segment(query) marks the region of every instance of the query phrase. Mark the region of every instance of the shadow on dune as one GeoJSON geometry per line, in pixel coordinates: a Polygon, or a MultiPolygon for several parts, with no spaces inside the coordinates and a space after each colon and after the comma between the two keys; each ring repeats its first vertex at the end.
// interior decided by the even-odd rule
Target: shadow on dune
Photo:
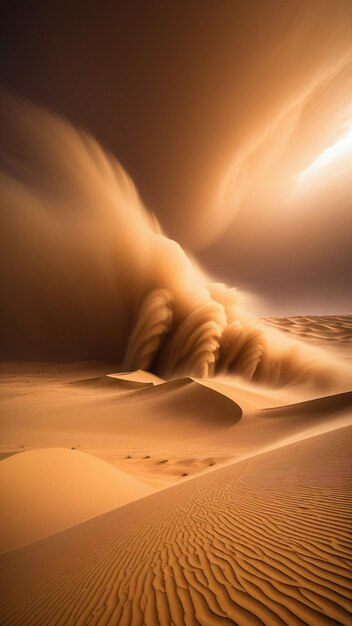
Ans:
{"type": "Polygon", "coordinates": [[[231,399],[216,391],[200,384],[189,377],[169,381],[151,388],[138,390],[131,397],[131,402],[142,402],[146,410],[153,408],[160,414],[175,416],[180,420],[191,420],[215,428],[231,426],[238,422],[242,415],[242,410],[238,404],[231,399]]]}

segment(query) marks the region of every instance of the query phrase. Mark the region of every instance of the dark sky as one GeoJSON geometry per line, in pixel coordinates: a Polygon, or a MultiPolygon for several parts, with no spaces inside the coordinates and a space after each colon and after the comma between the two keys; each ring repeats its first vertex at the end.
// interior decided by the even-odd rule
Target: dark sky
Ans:
{"type": "Polygon", "coordinates": [[[249,1],[142,2],[72,1],[1,1],[1,82],[10,90],[67,117],[72,122],[90,131],[104,147],[112,151],[131,175],[147,207],[155,213],[166,233],[184,245],[218,278],[247,289],[267,299],[262,309],[278,313],[351,312],[350,279],[351,178],[343,175],[337,189],[335,184],[307,199],[289,201],[295,178],[323,151],[343,136],[351,122],[352,4],[349,0],[249,1]]]}

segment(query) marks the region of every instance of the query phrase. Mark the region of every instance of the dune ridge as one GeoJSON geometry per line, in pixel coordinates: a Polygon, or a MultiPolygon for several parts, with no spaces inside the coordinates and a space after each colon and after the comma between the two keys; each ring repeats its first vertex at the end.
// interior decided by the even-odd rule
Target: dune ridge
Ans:
{"type": "Polygon", "coordinates": [[[146,383],[161,384],[165,382],[165,380],[155,375],[150,372],[139,369],[132,371],[115,373],[109,374],[110,377],[119,379],[120,380],[126,380],[140,383],[146,383]]]}
{"type": "MultiPolygon", "coordinates": [[[[31,442],[76,441],[81,445],[86,440],[90,445],[103,440],[105,446],[118,445],[123,437],[138,439],[143,435],[146,441],[168,441],[172,435],[174,440],[183,441],[193,435],[200,437],[236,424],[242,415],[241,407],[232,399],[189,378],[165,382],[158,380],[155,386],[151,374],[149,383],[134,381],[135,373],[130,373],[130,379],[120,379],[118,375],[80,378],[78,382],[55,381],[38,385],[38,380],[27,377],[25,382],[3,383],[8,400],[7,411],[2,416],[3,437],[9,442],[31,442]],[[57,399],[59,393],[60,399],[59,405],[57,399]]],[[[146,381],[150,376],[142,375],[146,381]]]]}
{"type": "Polygon", "coordinates": [[[298,626],[303,623],[309,626],[349,626],[352,606],[350,601],[352,552],[350,529],[351,520],[350,451],[352,428],[344,428],[287,446],[229,466],[129,505],[31,546],[2,556],[0,574],[3,588],[2,623],[8,626],[36,626],[40,623],[105,625],[116,623],[123,625],[196,625],[213,626],[218,624],[298,626]]]}
{"type": "Polygon", "coordinates": [[[45,447],[74,447],[87,452],[157,489],[164,488],[180,480],[212,468],[274,448],[286,443],[350,424],[352,413],[349,394],[339,394],[326,399],[312,398],[312,391],[299,389],[276,390],[250,385],[240,386],[238,381],[230,384],[230,379],[178,379],[166,382],[156,378],[157,385],[143,386],[154,381],[154,375],[147,372],[114,373],[102,375],[102,367],[86,366],[86,373],[80,364],[68,366],[52,365],[39,375],[38,365],[7,364],[8,375],[4,374],[0,389],[4,400],[1,421],[3,437],[2,451],[5,456],[10,452],[45,447]],[[119,386],[121,378],[123,384],[131,382],[138,386],[127,389],[119,386]],[[72,384],[75,380],[86,381],[86,384],[72,384]]]}

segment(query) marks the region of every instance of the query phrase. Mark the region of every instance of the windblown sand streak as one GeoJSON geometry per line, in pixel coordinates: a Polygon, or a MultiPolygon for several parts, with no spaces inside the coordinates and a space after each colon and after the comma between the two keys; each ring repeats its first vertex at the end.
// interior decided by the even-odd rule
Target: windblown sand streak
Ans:
{"type": "Polygon", "coordinates": [[[299,626],[349,625],[351,614],[351,506],[350,445],[352,428],[343,428],[249,459],[131,504],[34,545],[3,556],[1,560],[1,578],[6,594],[2,609],[2,623],[11,626],[47,624],[66,625],[181,625],[214,626],[218,624],[299,626]]]}
{"type": "Polygon", "coordinates": [[[190,375],[206,378],[223,371],[275,386],[304,381],[331,387],[347,379],[346,369],[329,355],[294,341],[246,314],[241,293],[215,282],[190,259],[182,248],[163,234],[155,219],[144,207],[131,180],[114,157],[104,152],[94,139],[58,117],[7,95],[1,108],[4,147],[0,156],[2,207],[1,246],[4,259],[1,274],[3,297],[6,307],[1,308],[1,326],[3,333],[3,356],[10,359],[49,360],[113,360],[128,369],[147,369],[166,377],[190,375]]]}

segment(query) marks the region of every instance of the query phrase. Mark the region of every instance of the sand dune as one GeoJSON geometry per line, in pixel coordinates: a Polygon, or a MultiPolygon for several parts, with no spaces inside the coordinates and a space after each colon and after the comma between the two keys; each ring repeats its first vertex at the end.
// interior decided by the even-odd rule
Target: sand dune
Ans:
{"type": "Polygon", "coordinates": [[[349,531],[351,526],[350,451],[352,428],[318,436],[229,466],[124,507],[26,548],[4,555],[1,559],[1,579],[3,591],[2,624],[10,626],[50,624],[70,626],[75,624],[163,625],[195,625],[214,626],[219,624],[299,626],[349,625],[351,616],[351,571],[352,551],[349,531]]]}
{"type": "MultiPolygon", "coordinates": [[[[303,440],[309,437],[329,432],[352,424],[352,416],[351,393],[344,393],[294,404],[265,408],[269,399],[264,394],[264,408],[258,408],[253,402],[260,403],[260,395],[244,389],[232,387],[232,396],[241,398],[241,406],[246,407],[241,418],[235,423],[230,424],[225,427],[218,420],[211,431],[204,430],[195,440],[192,429],[187,426],[181,429],[172,444],[164,442],[161,435],[155,450],[149,451],[148,456],[133,454],[133,458],[120,460],[115,453],[110,454],[103,451],[95,450],[95,454],[137,477],[147,480],[154,486],[160,487],[172,483],[182,478],[213,470],[215,466],[227,465],[234,461],[254,456],[259,453],[275,449],[292,442],[303,440]]],[[[203,381],[202,385],[216,385],[219,394],[223,388],[222,383],[211,381],[203,381]]],[[[231,387],[224,385],[224,394],[230,394],[231,387]]],[[[178,423],[183,424],[182,417],[178,423]]]]}
{"type": "Polygon", "coordinates": [[[239,403],[245,413],[252,412],[266,407],[268,408],[281,405],[292,396],[285,390],[276,390],[260,387],[239,385],[237,381],[226,377],[223,379],[218,377],[213,379],[195,379],[199,383],[204,385],[239,403]]]}
{"type": "Polygon", "coordinates": [[[152,373],[141,370],[135,371],[109,374],[102,376],[87,378],[71,382],[72,385],[84,386],[88,388],[97,388],[110,389],[113,391],[131,391],[137,389],[142,389],[165,383],[165,381],[152,373]]]}
{"type": "Polygon", "coordinates": [[[234,425],[241,417],[242,411],[237,403],[220,393],[205,386],[199,384],[191,378],[181,378],[163,384],[153,388],[139,391],[132,396],[130,402],[131,410],[139,413],[139,408],[149,417],[148,429],[151,425],[149,421],[158,422],[159,433],[166,429],[166,433],[175,428],[175,436],[184,436],[184,432],[179,433],[181,428],[185,428],[190,432],[201,426],[203,434],[220,428],[224,428],[234,425]]]}
{"type": "Polygon", "coordinates": [[[76,450],[53,448],[19,453],[0,462],[1,515],[0,520],[0,551],[3,552],[37,540],[149,494],[152,490],[141,482],[106,463],[94,457],[76,450]]]}
{"type": "Polygon", "coordinates": [[[239,380],[231,381],[228,377],[209,380],[180,379],[153,385],[154,376],[144,372],[107,375],[107,368],[87,366],[85,372],[82,364],[66,366],[50,364],[40,375],[38,365],[9,364],[1,382],[3,401],[1,416],[2,453],[41,447],[78,447],[156,488],[165,487],[187,477],[230,462],[310,435],[328,431],[351,423],[352,410],[340,411],[336,410],[346,396],[334,395],[324,414],[320,412],[321,405],[315,404],[317,410],[309,411],[309,406],[298,404],[312,399],[311,390],[299,387],[276,390],[261,386],[240,384],[239,380]],[[277,407],[277,412],[261,411],[277,407]],[[286,407],[292,405],[291,417],[286,407]]]}
{"type": "Polygon", "coordinates": [[[112,366],[48,365],[8,365],[3,378],[2,455],[36,446],[80,446],[99,458],[75,450],[45,449],[10,456],[0,462],[2,489],[1,550],[19,549],[2,555],[0,562],[2,593],[0,623],[15,626],[57,623],[68,626],[79,624],[164,625],[266,624],[297,625],[349,624],[350,548],[348,535],[351,492],[349,481],[352,428],[342,428],[351,422],[351,392],[312,398],[310,388],[292,387],[274,390],[266,386],[245,384],[227,377],[198,381],[187,377],[166,382],[142,371],[108,374],[112,366]]]}
{"type": "Polygon", "coordinates": [[[121,380],[131,381],[139,383],[152,383],[155,385],[161,384],[165,382],[165,380],[155,375],[150,372],[141,370],[136,370],[136,371],[116,373],[112,374],[108,376],[121,380]]]}
{"type": "Polygon", "coordinates": [[[347,392],[329,397],[316,399],[295,404],[265,408],[254,411],[249,411],[235,426],[230,428],[225,432],[220,432],[213,439],[213,446],[227,446],[231,440],[236,458],[276,448],[288,443],[301,440],[313,435],[322,434],[335,429],[351,425],[352,421],[352,410],[351,401],[352,393],[347,392]]]}
{"type": "Polygon", "coordinates": [[[227,397],[188,378],[157,384],[119,379],[115,375],[81,379],[77,383],[53,382],[37,387],[37,380],[32,385],[30,379],[21,384],[11,383],[6,389],[8,405],[2,416],[4,439],[10,443],[35,442],[66,442],[94,445],[98,442],[111,447],[113,441],[117,445],[122,437],[131,436],[138,439],[143,436],[146,441],[168,440],[172,437],[181,440],[197,435],[203,437],[212,432],[229,427],[240,419],[242,412],[238,404],[227,397]]]}
{"type": "Polygon", "coordinates": [[[300,316],[269,318],[265,318],[266,323],[280,330],[305,339],[307,341],[320,344],[335,344],[350,345],[352,341],[352,315],[347,315],[339,316],[328,315],[326,316],[300,316]]]}

